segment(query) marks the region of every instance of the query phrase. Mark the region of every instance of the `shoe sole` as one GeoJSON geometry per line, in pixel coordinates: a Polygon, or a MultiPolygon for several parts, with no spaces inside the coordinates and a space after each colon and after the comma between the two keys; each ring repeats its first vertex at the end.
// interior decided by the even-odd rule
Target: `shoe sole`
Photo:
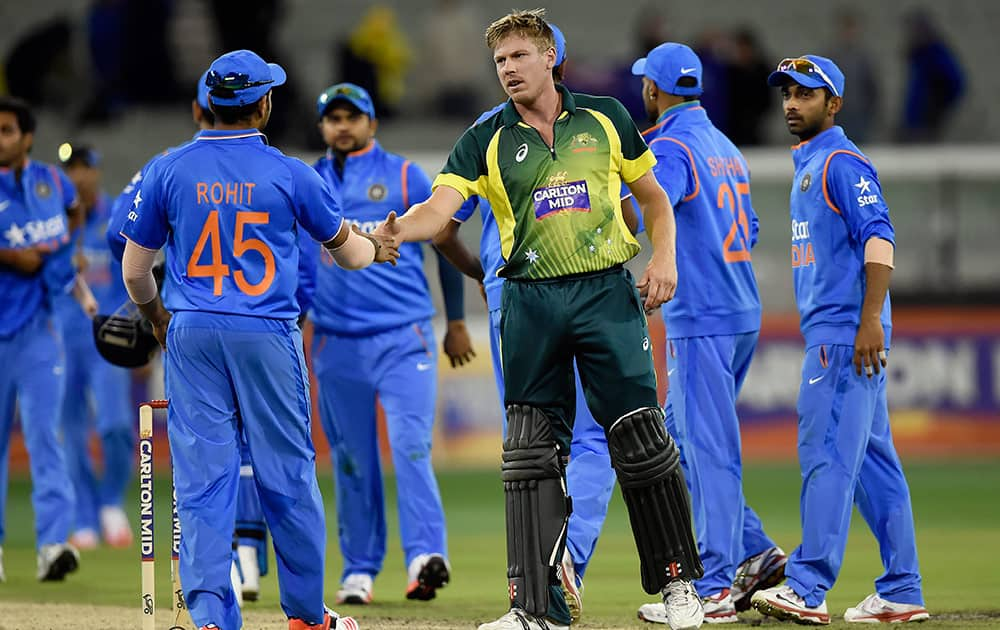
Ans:
{"type": "Polygon", "coordinates": [[[371,601],[370,597],[367,598],[359,595],[349,595],[343,598],[339,598],[335,601],[337,605],[368,605],[371,601]]]}
{"type": "Polygon", "coordinates": [[[720,624],[737,623],[739,620],[738,616],[734,613],[724,613],[715,615],[711,615],[706,613],[704,619],[704,624],[720,624]]]}
{"type": "Polygon", "coordinates": [[[575,577],[568,575],[566,571],[561,571],[561,586],[565,601],[569,610],[572,623],[578,623],[582,615],[582,594],[579,587],[575,583],[575,577]]]}
{"type": "Polygon", "coordinates": [[[257,602],[259,595],[259,591],[255,590],[250,590],[244,587],[242,591],[242,597],[244,601],[257,602]]]}
{"type": "Polygon", "coordinates": [[[64,579],[67,574],[75,571],[78,567],[78,561],[75,555],[68,549],[64,549],[51,563],[45,575],[41,581],[60,581],[64,579]]]}
{"type": "Polygon", "coordinates": [[[779,605],[763,599],[759,599],[752,602],[755,609],[762,614],[768,616],[787,621],[791,621],[800,625],[829,625],[830,621],[829,615],[824,616],[817,614],[803,613],[796,610],[791,610],[779,605]]]}
{"type": "Polygon", "coordinates": [[[417,580],[409,585],[406,594],[406,600],[430,601],[436,597],[436,590],[442,588],[450,582],[450,573],[443,559],[439,557],[431,557],[418,574],[417,580]]]}
{"type": "Polygon", "coordinates": [[[770,573],[766,574],[762,577],[744,594],[738,599],[734,599],[734,606],[737,612],[747,612],[752,606],[752,596],[759,591],[774,587],[781,583],[785,578],[785,568],[787,561],[787,557],[785,557],[779,566],[775,567],[770,573]]]}
{"type": "Polygon", "coordinates": [[[855,619],[847,619],[845,616],[845,622],[850,623],[879,624],[877,623],[905,623],[910,622],[921,623],[930,619],[929,613],[925,610],[918,610],[902,613],[890,613],[882,615],[864,617],[855,619]]]}

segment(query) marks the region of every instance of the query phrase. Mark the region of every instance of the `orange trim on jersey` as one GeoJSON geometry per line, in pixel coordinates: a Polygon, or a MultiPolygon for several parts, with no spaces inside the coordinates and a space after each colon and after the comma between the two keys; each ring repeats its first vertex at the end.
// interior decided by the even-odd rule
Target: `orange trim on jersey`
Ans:
{"type": "MultiPolygon", "coordinates": [[[[641,134],[644,138],[662,127],[678,115],[680,112],[678,111],[669,116],[659,123],[641,132],[641,134]]],[[[691,111],[704,110],[704,107],[700,106],[683,109],[682,111],[691,111]]]]}
{"type": "Polygon", "coordinates": [[[830,198],[828,193],[827,178],[828,169],[832,158],[839,154],[849,154],[859,158],[866,163],[869,161],[864,156],[849,150],[843,149],[832,151],[828,156],[823,167],[822,176],[822,189],[825,201],[830,208],[838,214],[842,214],[830,198]]]}
{"type": "Polygon", "coordinates": [[[650,142],[650,146],[655,143],[661,141],[671,141],[682,147],[687,153],[695,184],[693,192],[681,200],[684,202],[690,201],[698,195],[700,191],[700,181],[695,164],[692,152],[688,146],[682,142],[674,138],[666,136],[657,138],[650,142]]]}
{"type": "Polygon", "coordinates": [[[363,155],[373,150],[375,145],[374,140],[371,140],[367,146],[361,149],[347,154],[347,157],[358,157],[363,155]]]}
{"type": "Polygon", "coordinates": [[[408,187],[407,183],[408,173],[408,167],[411,163],[411,160],[405,160],[401,168],[401,183],[403,202],[403,213],[409,208],[408,195],[408,187]]]}

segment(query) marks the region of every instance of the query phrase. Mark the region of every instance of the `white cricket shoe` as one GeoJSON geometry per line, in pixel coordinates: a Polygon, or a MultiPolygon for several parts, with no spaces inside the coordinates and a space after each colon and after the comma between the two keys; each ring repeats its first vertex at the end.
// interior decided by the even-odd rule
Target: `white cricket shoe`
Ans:
{"type": "Polygon", "coordinates": [[[420,554],[411,561],[408,567],[408,582],[405,597],[411,600],[429,601],[436,597],[436,590],[442,588],[450,582],[450,565],[447,559],[441,554],[420,554]]]}
{"type": "Polygon", "coordinates": [[[237,551],[242,578],[242,593],[244,601],[257,601],[259,596],[260,582],[260,572],[256,546],[248,545],[239,545],[237,551]]]}
{"type": "Polygon", "coordinates": [[[543,618],[536,617],[519,608],[512,608],[510,611],[495,621],[479,625],[477,630],[568,630],[570,626],[560,624],[556,622],[543,618]]]}
{"type": "Polygon", "coordinates": [[[337,605],[346,604],[367,605],[372,601],[373,578],[367,574],[356,573],[347,575],[336,594],[336,601],[337,605]]]}
{"type": "Polygon", "coordinates": [[[556,567],[558,577],[559,577],[564,598],[571,615],[571,623],[578,623],[582,615],[582,582],[578,579],[572,557],[568,549],[564,549],[564,553],[560,565],[556,567]]]}
{"type": "Polygon", "coordinates": [[[70,537],[68,542],[81,551],[88,551],[96,549],[99,545],[100,540],[96,531],[91,528],[83,528],[75,531],[70,537]]]}
{"type": "Polygon", "coordinates": [[[0,548],[0,583],[5,582],[5,574],[3,564],[3,550],[1,545],[0,548]]]}
{"type": "MultiPolygon", "coordinates": [[[[704,614],[704,623],[712,624],[735,623],[738,619],[728,588],[712,596],[702,598],[702,602],[704,614]]],[[[668,624],[666,608],[663,603],[650,603],[640,606],[637,618],[650,623],[668,624]]]]}
{"type": "Polygon", "coordinates": [[[781,583],[785,576],[784,572],[787,561],[787,555],[780,547],[775,546],[743,561],[737,568],[730,592],[736,611],[743,612],[750,609],[752,595],[760,590],[771,588],[781,583]]]}
{"type": "Polygon", "coordinates": [[[693,630],[701,627],[704,620],[704,610],[702,602],[693,584],[690,580],[675,577],[662,591],[666,620],[672,630],[693,630]]]}
{"type": "Polygon", "coordinates": [[[71,545],[64,543],[58,543],[40,546],[37,557],[37,578],[41,581],[62,581],[66,574],[76,571],[79,565],[79,552],[71,545]]]}
{"type": "Polygon", "coordinates": [[[120,506],[109,505],[101,507],[99,516],[103,538],[108,545],[114,548],[127,548],[132,545],[134,536],[126,514],[120,506]]]}
{"type": "Polygon", "coordinates": [[[888,623],[921,622],[931,618],[925,607],[921,605],[897,603],[884,599],[876,594],[872,594],[867,597],[855,607],[848,608],[844,615],[845,621],[851,623],[888,623]]]}
{"type": "Polygon", "coordinates": [[[803,600],[791,587],[784,585],[758,591],[752,598],[752,606],[764,615],[784,620],[790,620],[803,625],[829,625],[830,619],[825,600],[817,607],[808,607],[803,600]]]}

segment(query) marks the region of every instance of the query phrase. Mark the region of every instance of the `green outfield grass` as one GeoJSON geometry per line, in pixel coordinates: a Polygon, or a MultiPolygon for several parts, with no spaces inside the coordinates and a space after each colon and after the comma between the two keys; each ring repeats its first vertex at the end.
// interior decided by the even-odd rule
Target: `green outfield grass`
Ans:
{"type": "MultiPolygon", "coordinates": [[[[1000,627],[1000,460],[969,462],[906,462],[915,511],[927,606],[936,617],[929,625],[945,628],[1000,627]]],[[[349,611],[379,627],[474,627],[474,623],[492,619],[504,612],[506,593],[503,500],[498,471],[442,471],[440,481],[448,518],[453,581],[432,603],[407,602],[403,597],[406,580],[395,519],[395,495],[390,489],[390,548],[382,575],[376,580],[374,605],[349,611]]],[[[138,607],[139,566],[137,549],[122,551],[105,549],[84,553],[80,571],[61,584],[36,583],[29,481],[19,476],[11,483],[4,554],[8,582],[0,585],[0,608],[19,602],[51,603],[60,602],[138,607]]],[[[642,627],[634,617],[637,604],[653,600],[640,590],[637,560],[620,496],[616,492],[604,533],[585,580],[583,628],[642,627]]],[[[790,552],[799,539],[798,497],[800,484],[797,468],[791,464],[750,464],[746,470],[747,496],[777,542],[790,552]]],[[[862,519],[856,513],[841,578],[827,598],[830,611],[835,617],[873,591],[872,581],[882,572],[877,549],[862,519]]],[[[158,500],[158,604],[166,611],[169,593],[169,507],[166,478],[161,478],[158,500]]],[[[275,577],[264,578],[261,602],[248,605],[248,610],[267,611],[280,621],[275,577]]],[[[327,564],[327,597],[332,603],[341,569],[333,525],[327,564]]],[[[329,472],[320,475],[328,506],[333,492],[329,472]]],[[[760,616],[752,612],[743,616],[744,622],[759,623],[760,616]]],[[[332,507],[328,509],[328,522],[334,524],[332,507]]]]}

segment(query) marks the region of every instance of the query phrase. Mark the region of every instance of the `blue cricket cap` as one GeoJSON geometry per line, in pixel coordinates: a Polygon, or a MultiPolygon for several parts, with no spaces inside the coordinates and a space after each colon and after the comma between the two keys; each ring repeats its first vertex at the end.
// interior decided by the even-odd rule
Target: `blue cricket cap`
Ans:
{"type": "Polygon", "coordinates": [[[828,88],[833,95],[843,97],[845,79],[843,73],[831,59],[815,55],[806,55],[801,57],[783,59],[778,65],[775,71],[768,76],[767,83],[773,87],[779,87],[783,85],[789,80],[808,88],[828,88]]]}
{"type": "Polygon", "coordinates": [[[363,88],[355,84],[345,82],[334,85],[326,89],[317,99],[317,112],[320,117],[324,116],[336,101],[344,101],[354,106],[362,113],[373,119],[375,118],[375,110],[373,102],[368,92],[363,88]]]}
{"type": "Polygon", "coordinates": [[[698,96],[703,92],[702,65],[699,57],[690,47],[679,43],[668,42],[659,45],[649,52],[647,56],[636,60],[631,69],[633,75],[646,77],[653,81],[659,89],[667,93],[682,96],[698,96]],[[677,83],[683,77],[691,77],[695,79],[695,86],[681,86],[677,83]]]}
{"type": "Polygon", "coordinates": [[[284,84],[286,80],[286,72],[278,64],[268,63],[255,53],[248,50],[238,50],[224,54],[212,62],[205,79],[205,83],[208,88],[212,103],[219,106],[241,106],[254,103],[264,96],[273,88],[284,84]]]}
{"type": "Polygon", "coordinates": [[[199,79],[197,86],[197,91],[196,100],[199,106],[204,110],[210,110],[209,95],[209,89],[206,83],[209,72],[207,69],[199,79]]]}
{"type": "Polygon", "coordinates": [[[559,66],[565,62],[566,56],[566,40],[561,30],[553,23],[549,22],[548,24],[553,33],[555,45],[556,57],[555,66],[559,66]]]}

